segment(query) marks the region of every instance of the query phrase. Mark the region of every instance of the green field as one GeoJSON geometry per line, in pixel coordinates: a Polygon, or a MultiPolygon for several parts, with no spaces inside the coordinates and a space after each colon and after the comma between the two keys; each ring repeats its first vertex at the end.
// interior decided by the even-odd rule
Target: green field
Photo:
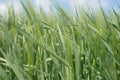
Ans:
{"type": "Polygon", "coordinates": [[[99,3],[99,9],[96,11],[89,7],[90,11],[84,8],[77,8],[75,13],[70,13],[65,10],[59,6],[56,6],[56,11],[52,10],[48,13],[46,13],[41,8],[40,12],[36,11],[33,6],[29,0],[25,3],[21,0],[21,4],[23,8],[23,12],[19,14],[15,14],[14,7],[10,5],[8,13],[6,16],[0,16],[0,80],[120,80],[120,14],[114,8],[108,12],[106,12],[99,3]]]}

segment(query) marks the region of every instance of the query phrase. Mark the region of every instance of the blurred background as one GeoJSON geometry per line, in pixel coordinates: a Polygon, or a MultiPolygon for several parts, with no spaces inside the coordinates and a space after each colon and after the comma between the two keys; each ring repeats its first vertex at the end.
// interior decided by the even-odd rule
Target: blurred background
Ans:
{"type": "MultiPolygon", "coordinates": [[[[118,9],[119,1],[120,0],[31,0],[36,10],[39,10],[39,7],[43,8],[45,12],[49,12],[50,10],[50,8],[54,8],[55,5],[59,5],[60,6],[68,11],[70,11],[72,7],[73,8],[77,7],[81,7],[85,8],[86,6],[86,5],[91,7],[95,10],[99,9],[98,8],[98,4],[99,2],[106,11],[111,9],[113,8],[117,10],[120,10],[118,9]]],[[[15,9],[16,12],[19,13],[21,12],[22,8],[20,4],[20,0],[0,0],[0,13],[5,14],[8,10],[8,5],[12,2],[13,2],[15,9]]]]}

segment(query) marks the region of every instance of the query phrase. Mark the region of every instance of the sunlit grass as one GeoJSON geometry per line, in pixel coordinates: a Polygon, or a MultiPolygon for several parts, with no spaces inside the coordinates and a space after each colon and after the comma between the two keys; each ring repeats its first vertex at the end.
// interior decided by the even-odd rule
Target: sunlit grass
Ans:
{"type": "Polygon", "coordinates": [[[12,8],[11,6],[8,12],[8,17],[0,16],[0,80],[119,80],[120,78],[120,14],[113,9],[109,14],[106,14],[103,8],[99,4],[99,10],[94,12],[90,12],[83,8],[78,8],[73,17],[73,14],[69,13],[57,5],[56,9],[59,10],[56,12],[52,11],[47,14],[43,12],[45,11],[36,12],[34,8],[29,0],[25,3],[21,0],[21,3],[25,12],[19,15],[15,14],[13,6],[12,8]]]}

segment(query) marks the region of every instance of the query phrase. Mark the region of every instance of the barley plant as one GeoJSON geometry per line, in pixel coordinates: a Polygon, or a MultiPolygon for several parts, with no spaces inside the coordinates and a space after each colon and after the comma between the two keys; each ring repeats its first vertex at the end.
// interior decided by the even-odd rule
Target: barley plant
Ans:
{"type": "Polygon", "coordinates": [[[0,15],[0,80],[120,80],[120,15],[114,8],[107,12],[106,12],[99,2],[99,9],[95,11],[89,7],[83,8],[79,7],[80,8],[75,8],[74,13],[66,11],[65,9],[59,6],[55,6],[55,10],[51,8],[51,11],[48,13],[44,12],[41,8],[40,11],[36,11],[32,4],[30,0],[19,0],[22,6],[23,12],[18,14],[16,14],[13,6],[9,6],[8,14],[5,16],[0,15]],[[88,8],[91,10],[86,9],[88,8]]]}

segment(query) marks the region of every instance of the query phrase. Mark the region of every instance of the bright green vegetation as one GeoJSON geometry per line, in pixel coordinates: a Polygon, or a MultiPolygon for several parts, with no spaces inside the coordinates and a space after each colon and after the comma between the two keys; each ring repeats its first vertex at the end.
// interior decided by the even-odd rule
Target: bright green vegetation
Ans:
{"type": "Polygon", "coordinates": [[[98,11],[92,11],[92,9],[89,11],[79,8],[74,15],[68,14],[65,10],[60,7],[55,7],[57,8],[57,12],[52,11],[46,14],[42,11],[38,14],[28,0],[26,5],[21,0],[21,3],[25,12],[22,14],[17,15],[12,7],[9,9],[8,16],[4,17],[0,16],[0,80],[120,80],[120,15],[114,9],[107,14],[105,14],[104,10],[101,6],[98,11]]]}

